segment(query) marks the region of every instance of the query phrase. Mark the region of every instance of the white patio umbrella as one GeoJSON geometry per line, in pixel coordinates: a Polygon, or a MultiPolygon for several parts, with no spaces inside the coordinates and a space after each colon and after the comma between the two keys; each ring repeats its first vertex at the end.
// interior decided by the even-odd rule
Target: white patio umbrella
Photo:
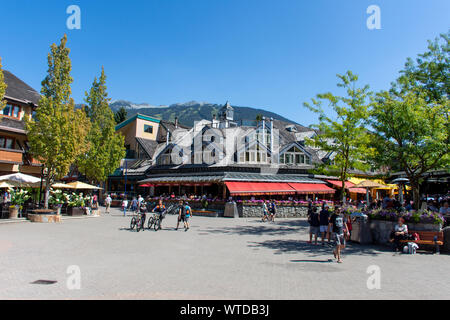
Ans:
{"type": "Polygon", "coordinates": [[[0,181],[4,181],[9,183],[14,186],[19,187],[39,187],[40,185],[41,179],[33,176],[20,173],[15,173],[13,174],[12,174],[0,176],[0,181]]]}

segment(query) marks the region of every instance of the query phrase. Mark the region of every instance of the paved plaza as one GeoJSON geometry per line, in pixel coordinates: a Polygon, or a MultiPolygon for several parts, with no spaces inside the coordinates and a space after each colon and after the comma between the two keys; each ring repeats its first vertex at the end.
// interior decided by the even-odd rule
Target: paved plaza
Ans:
{"type": "Polygon", "coordinates": [[[305,219],[280,219],[274,223],[263,223],[258,219],[193,217],[191,229],[187,232],[182,229],[175,231],[176,216],[168,216],[163,223],[164,229],[160,231],[131,232],[129,228],[130,217],[123,217],[116,208],[111,215],[104,215],[98,218],[68,219],[59,224],[18,223],[0,224],[0,299],[283,299],[390,299],[394,298],[417,299],[450,298],[450,255],[425,253],[413,255],[396,254],[383,247],[365,246],[350,244],[343,254],[344,263],[339,264],[332,260],[331,247],[307,244],[308,226],[305,219]],[[381,288],[369,290],[367,286],[367,268],[372,265],[379,266],[381,273],[381,288]],[[80,289],[68,289],[68,266],[78,266],[80,271],[80,289]],[[58,281],[52,284],[34,284],[38,280],[58,281]]]}

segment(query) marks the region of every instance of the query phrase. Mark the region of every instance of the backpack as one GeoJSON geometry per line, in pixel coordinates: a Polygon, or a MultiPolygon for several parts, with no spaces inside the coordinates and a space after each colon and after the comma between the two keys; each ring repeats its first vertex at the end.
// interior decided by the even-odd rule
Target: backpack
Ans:
{"type": "Polygon", "coordinates": [[[407,246],[404,247],[403,252],[409,254],[416,254],[416,250],[420,247],[415,243],[413,242],[409,242],[408,241],[407,246]]]}
{"type": "Polygon", "coordinates": [[[186,216],[190,216],[191,214],[191,210],[190,206],[186,205],[185,207],[184,205],[184,209],[183,212],[184,210],[184,215],[186,216]]]}

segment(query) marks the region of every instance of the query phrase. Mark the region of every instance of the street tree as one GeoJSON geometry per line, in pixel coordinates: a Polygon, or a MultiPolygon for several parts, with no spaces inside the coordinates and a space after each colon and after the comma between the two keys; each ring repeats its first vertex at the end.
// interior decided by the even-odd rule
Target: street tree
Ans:
{"type": "Polygon", "coordinates": [[[1,57],[0,58],[0,110],[1,110],[6,106],[6,102],[4,99],[4,98],[6,91],[7,85],[4,80],[4,76],[2,68],[1,57]]]}
{"type": "Polygon", "coordinates": [[[114,114],[109,106],[109,101],[106,84],[106,76],[103,67],[99,79],[95,78],[90,91],[85,93],[86,96],[85,101],[87,105],[84,110],[90,119],[91,125],[88,133],[86,137],[86,144],[89,145],[89,149],[78,157],[77,162],[78,169],[89,179],[96,182],[105,182],[108,176],[113,173],[115,169],[119,167],[121,159],[125,157],[124,136],[115,132],[115,124],[114,114]]]}
{"type": "Polygon", "coordinates": [[[48,208],[49,190],[55,179],[61,178],[68,173],[70,166],[80,154],[86,151],[88,147],[84,141],[89,128],[89,122],[83,110],[75,110],[75,105],[71,95],[71,84],[73,80],[70,74],[71,70],[71,61],[69,57],[70,49],[66,47],[67,38],[65,34],[58,45],[52,43],[50,52],[48,56],[48,68],[47,75],[42,82],[41,97],[34,119],[26,119],[26,126],[31,155],[43,164],[45,171],[45,208],[48,208]]]}
{"type": "Polygon", "coordinates": [[[358,76],[349,71],[342,75],[337,75],[340,81],[337,86],[345,91],[345,96],[340,96],[334,95],[330,92],[318,95],[312,99],[312,103],[304,103],[305,107],[319,115],[319,124],[311,126],[316,129],[317,134],[312,138],[306,140],[307,144],[317,147],[331,155],[328,162],[321,166],[319,169],[326,173],[338,175],[341,183],[341,189],[342,201],[345,202],[346,197],[345,186],[345,182],[351,175],[351,170],[366,170],[370,168],[370,164],[366,161],[371,155],[373,149],[369,147],[370,135],[365,125],[369,115],[368,109],[370,102],[371,93],[368,86],[360,87],[357,86],[358,76]],[[334,112],[334,116],[328,116],[330,107],[334,112]],[[323,109],[325,103],[328,110],[323,109]]]}
{"type": "Polygon", "coordinates": [[[123,107],[122,107],[114,113],[114,117],[116,124],[118,124],[126,120],[127,116],[127,112],[125,108],[123,107]]]}

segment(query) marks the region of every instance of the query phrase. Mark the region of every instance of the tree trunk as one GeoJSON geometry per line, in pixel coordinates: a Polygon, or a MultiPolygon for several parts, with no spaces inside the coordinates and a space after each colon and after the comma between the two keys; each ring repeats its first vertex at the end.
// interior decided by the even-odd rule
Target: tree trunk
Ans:
{"type": "Polygon", "coordinates": [[[51,179],[50,177],[46,177],[46,181],[44,197],[44,208],[47,209],[48,209],[48,204],[49,200],[50,190],[51,179]]]}
{"type": "Polygon", "coordinates": [[[415,210],[419,210],[420,208],[420,195],[419,184],[414,182],[411,182],[411,186],[413,194],[414,208],[415,210]]]}

